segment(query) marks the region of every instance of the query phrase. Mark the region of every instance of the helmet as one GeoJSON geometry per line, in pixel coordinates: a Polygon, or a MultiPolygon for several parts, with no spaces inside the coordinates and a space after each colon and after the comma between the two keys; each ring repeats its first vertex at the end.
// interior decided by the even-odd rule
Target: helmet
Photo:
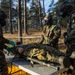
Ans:
{"type": "Polygon", "coordinates": [[[73,10],[73,6],[70,4],[65,2],[61,5],[60,12],[60,16],[63,17],[70,16],[70,14],[71,14],[73,10]]]}
{"type": "Polygon", "coordinates": [[[5,11],[0,10],[0,23],[1,27],[5,26],[6,24],[6,19],[7,17],[5,13],[3,12],[5,11]]]}

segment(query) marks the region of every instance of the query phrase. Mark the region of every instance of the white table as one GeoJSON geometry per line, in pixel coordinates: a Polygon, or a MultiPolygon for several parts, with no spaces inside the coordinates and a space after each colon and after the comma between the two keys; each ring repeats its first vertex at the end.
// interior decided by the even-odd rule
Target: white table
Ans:
{"type": "MultiPolygon", "coordinates": [[[[26,72],[32,75],[58,75],[59,71],[61,73],[67,69],[63,68],[62,69],[58,71],[52,68],[38,64],[34,64],[34,67],[31,67],[30,62],[26,60],[22,59],[24,60],[19,60],[15,59],[13,62],[13,66],[14,65],[26,72]]],[[[6,56],[7,61],[11,62],[9,61],[11,61],[13,56],[6,56]]]]}

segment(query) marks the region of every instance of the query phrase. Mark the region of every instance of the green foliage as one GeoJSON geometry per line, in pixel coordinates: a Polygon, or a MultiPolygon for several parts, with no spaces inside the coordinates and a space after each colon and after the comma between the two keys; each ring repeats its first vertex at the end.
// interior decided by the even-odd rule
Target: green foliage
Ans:
{"type": "Polygon", "coordinates": [[[39,19],[40,21],[39,16],[42,18],[43,16],[43,12],[42,7],[40,2],[40,6],[37,0],[32,0],[31,5],[30,3],[30,7],[29,16],[32,21],[32,24],[35,25],[38,23],[39,26],[39,19]],[[39,11],[39,7],[40,9],[40,14],[39,11]]]}
{"type": "Polygon", "coordinates": [[[60,22],[60,26],[64,27],[68,26],[66,24],[66,18],[64,18],[64,19],[60,17],[60,11],[59,11],[63,3],[67,4],[71,4],[74,8],[75,10],[75,0],[58,0],[58,1],[55,5],[55,9],[54,7],[53,12],[56,11],[57,13],[58,18],[59,17],[60,22]]]}
{"type": "Polygon", "coordinates": [[[7,14],[9,10],[9,0],[1,0],[1,6],[0,4],[1,9],[5,11],[7,14]]]}
{"type": "Polygon", "coordinates": [[[54,4],[54,0],[52,0],[49,6],[48,12],[52,11],[54,4]]]}

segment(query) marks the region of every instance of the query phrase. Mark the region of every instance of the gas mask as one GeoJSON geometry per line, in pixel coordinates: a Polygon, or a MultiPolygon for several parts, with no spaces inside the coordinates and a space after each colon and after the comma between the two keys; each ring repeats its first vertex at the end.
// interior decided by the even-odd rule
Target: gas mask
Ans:
{"type": "Polygon", "coordinates": [[[52,17],[50,13],[44,18],[44,25],[47,25],[51,26],[52,24],[52,17]]]}
{"type": "Polygon", "coordinates": [[[45,17],[44,20],[44,24],[45,26],[48,22],[48,18],[45,17]]]}

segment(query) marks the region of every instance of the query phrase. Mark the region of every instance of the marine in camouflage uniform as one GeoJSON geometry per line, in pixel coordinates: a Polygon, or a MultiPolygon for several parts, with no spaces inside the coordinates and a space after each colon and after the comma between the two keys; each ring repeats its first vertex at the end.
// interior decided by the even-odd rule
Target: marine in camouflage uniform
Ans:
{"type": "MultiPolygon", "coordinates": [[[[74,12],[73,7],[70,3],[67,2],[63,3],[63,5],[62,5],[60,10],[61,16],[65,18],[66,16],[68,21],[67,28],[67,32],[64,33],[64,42],[67,46],[66,54],[66,58],[70,57],[70,60],[69,60],[71,64],[71,65],[73,68],[73,70],[72,75],[74,75],[75,73],[75,10],[74,12]]],[[[67,59],[66,60],[67,62],[67,59]]],[[[67,64],[67,63],[66,62],[66,64],[67,64]]],[[[66,65],[65,64],[65,66],[66,66],[66,65]]]]}
{"type": "Polygon", "coordinates": [[[52,18],[51,14],[50,16],[50,12],[45,18],[45,25],[44,26],[42,35],[42,39],[40,43],[47,44],[48,44],[53,47],[57,49],[58,49],[58,40],[61,34],[61,30],[59,26],[57,24],[56,18],[54,17],[52,18]],[[46,22],[46,20],[47,20],[47,21],[46,22]]]}
{"type": "MultiPolygon", "coordinates": [[[[72,66],[73,66],[73,72],[71,73],[75,72],[75,16],[71,16],[72,17],[71,20],[71,26],[70,30],[71,28],[70,32],[67,32],[65,37],[64,41],[67,46],[66,55],[66,57],[70,57],[70,61],[72,66]]],[[[75,13],[71,14],[73,15],[75,13]]],[[[74,74],[73,73],[73,75],[74,75],[74,74]]]]}
{"type": "Polygon", "coordinates": [[[64,38],[65,36],[64,42],[67,46],[67,52],[65,53],[70,54],[74,51],[73,50],[73,47],[71,47],[74,43],[75,45],[75,12],[73,13],[72,13],[71,17],[70,21],[71,19],[71,24],[70,31],[65,33],[64,38]],[[72,50],[70,50],[71,48],[72,48],[72,50]]]}
{"type": "Polygon", "coordinates": [[[8,69],[7,64],[5,58],[5,56],[3,52],[4,47],[6,49],[9,47],[5,45],[5,43],[8,44],[16,44],[12,41],[10,41],[4,38],[3,36],[2,27],[6,25],[6,18],[7,18],[5,13],[3,12],[5,11],[0,10],[0,75],[8,75],[8,69]]]}
{"type": "Polygon", "coordinates": [[[17,47],[18,52],[20,52],[20,50],[23,51],[22,53],[24,54],[26,57],[35,58],[39,60],[42,60],[42,61],[59,62],[59,59],[61,56],[65,56],[65,54],[63,53],[54,48],[48,45],[45,44],[35,44],[33,45],[33,44],[27,44],[27,45],[23,44],[17,47]],[[23,50],[24,50],[24,51],[23,50]]]}

